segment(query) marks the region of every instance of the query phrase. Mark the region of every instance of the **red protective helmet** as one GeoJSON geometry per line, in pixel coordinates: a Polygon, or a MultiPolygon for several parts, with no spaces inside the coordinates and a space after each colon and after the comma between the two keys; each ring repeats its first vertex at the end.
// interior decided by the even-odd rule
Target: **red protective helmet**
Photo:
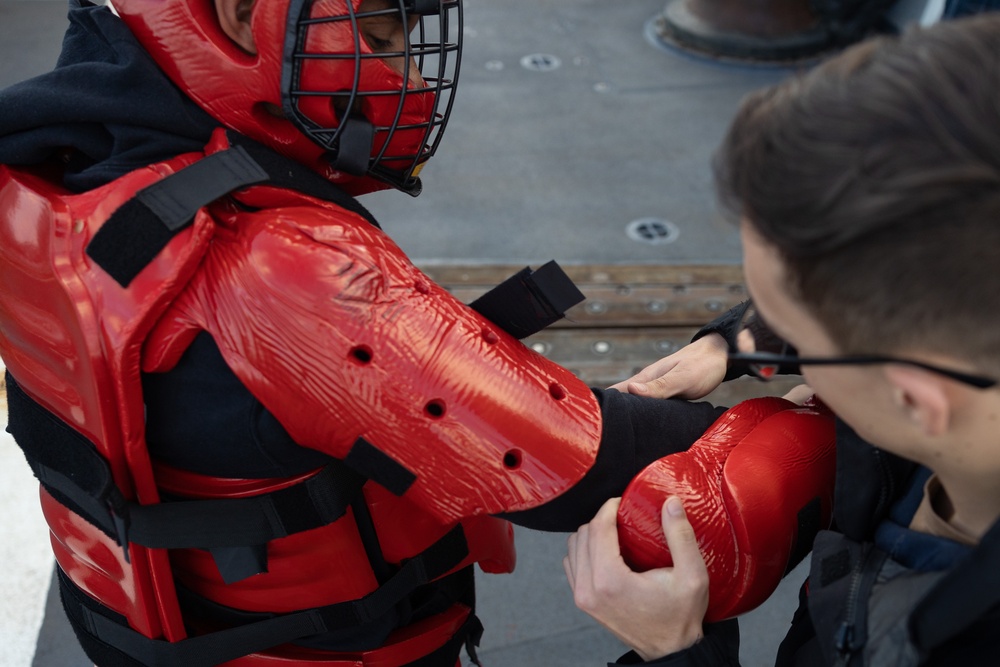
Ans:
{"type": "Polygon", "coordinates": [[[356,195],[392,186],[415,196],[420,192],[419,170],[437,148],[451,110],[460,65],[462,36],[462,0],[254,0],[249,26],[258,53],[248,53],[227,36],[220,25],[214,0],[112,0],[115,9],[166,74],[193,100],[224,125],[269,146],[306,165],[356,195]],[[399,19],[404,27],[416,24],[412,34],[406,29],[403,50],[375,52],[362,33],[367,21],[399,19]]]}

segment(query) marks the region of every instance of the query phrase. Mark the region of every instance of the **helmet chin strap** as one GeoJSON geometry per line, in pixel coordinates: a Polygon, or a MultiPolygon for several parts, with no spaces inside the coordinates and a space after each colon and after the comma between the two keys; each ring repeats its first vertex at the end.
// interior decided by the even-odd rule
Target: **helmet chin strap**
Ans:
{"type": "Polygon", "coordinates": [[[327,153],[331,163],[335,168],[355,176],[365,176],[368,172],[370,159],[374,142],[374,125],[361,115],[353,115],[346,118],[337,141],[337,150],[327,153]]]}

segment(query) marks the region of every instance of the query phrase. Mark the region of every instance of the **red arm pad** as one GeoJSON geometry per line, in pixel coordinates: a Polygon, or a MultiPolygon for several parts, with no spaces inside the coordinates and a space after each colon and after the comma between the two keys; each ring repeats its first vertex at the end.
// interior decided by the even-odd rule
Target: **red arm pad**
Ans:
{"type": "Polygon", "coordinates": [[[215,235],[196,275],[157,323],[144,348],[144,371],[157,372],[171,368],[199,331],[209,331],[233,372],[299,444],[340,458],[398,496],[403,495],[445,525],[464,518],[534,508],[568,490],[590,470],[599,448],[602,427],[600,410],[592,391],[569,371],[544,358],[430,281],[386,235],[356,214],[296,193],[258,186],[238,195],[249,211],[214,206],[215,235]]]}
{"type": "Polygon", "coordinates": [[[705,621],[719,621],[751,610],[769,597],[796,556],[804,555],[795,548],[800,538],[811,542],[814,531],[829,526],[835,471],[834,418],[824,406],[802,407],[780,398],[750,399],[730,409],[687,451],[664,457],[644,469],[625,490],[618,515],[619,535],[623,556],[632,568],[641,571],[673,564],[661,526],[661,507],[669,495],[681,497],[710,574],[709,605],[705,621]]]}

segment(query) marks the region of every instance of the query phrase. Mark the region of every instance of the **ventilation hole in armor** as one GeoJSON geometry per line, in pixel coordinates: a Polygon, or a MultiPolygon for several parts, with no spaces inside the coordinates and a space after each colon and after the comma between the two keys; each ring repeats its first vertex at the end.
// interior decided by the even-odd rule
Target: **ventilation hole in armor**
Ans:
{"type": "Polygon", "coordinates": [[[446,411],[444,402],[436,399],[427,403],[425,407],[425,412],[431,417],[435,419],[443,417],[446,411]]]}
{"type": "Polygon", "coordinates": [[[503,464],[506,468],[514,470],[520,467],[522,460],[522,455],[520,451],[521,450],[513,449],[505,453],[503,459],[503,464]]]}
{"type": "Polygon", "coordinates": [[[565,399],[567,394],[565,390],[562,386],[557,383],[551,383],[549,387],[550,394],[552,398],[558,401],[565,399]]]}
{"type": "Polygon", "coordinates": [[[351,357],[360,364],[367,364],[371,362],[373,358],[373,351],[367,346],[362,345],[352,348],[351,353],[351,357]]]}

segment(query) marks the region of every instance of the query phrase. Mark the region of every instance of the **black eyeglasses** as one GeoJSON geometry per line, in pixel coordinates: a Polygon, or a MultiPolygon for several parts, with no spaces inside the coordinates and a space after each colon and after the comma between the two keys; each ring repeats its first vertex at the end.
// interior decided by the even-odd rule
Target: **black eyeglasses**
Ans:
{"type": "Polygon", "coordinates": [[[989,388],[998,384],[997,380],[987,377],[944,368],[920,361],[889,356],[875,355],[849,355],[841,357],[801,357],[795,354],[750,353],[729,352],[728,359],[732,362],[746,364],[752,375],[766,381],[773,379],[782,368],[806,365],[870,365],[890,363],[903,364],[920,368],[977,388],[989,388]]]}
{"type": "Polygon", "coordinates": [[[796,373],[798,367],[804,365],[869,365],[893,363],[911,366],[944,376],[967,385],[983,389],[998,385],[998,380],[988,377],[940,367],[926,362],[887,355],[861,354],[836,357],[800,357],[794,347],[774,335],[757,315],[753,307],[749,306],[745,310],[740,322],[734,330],[736,336],[730,337],[728,359],[732,363],[744,365],[751,375],[765,381],[772,380],[779,372],[796,373]],[[762,352],[743,352],[740,348],[770,350],[762,352]]]}

